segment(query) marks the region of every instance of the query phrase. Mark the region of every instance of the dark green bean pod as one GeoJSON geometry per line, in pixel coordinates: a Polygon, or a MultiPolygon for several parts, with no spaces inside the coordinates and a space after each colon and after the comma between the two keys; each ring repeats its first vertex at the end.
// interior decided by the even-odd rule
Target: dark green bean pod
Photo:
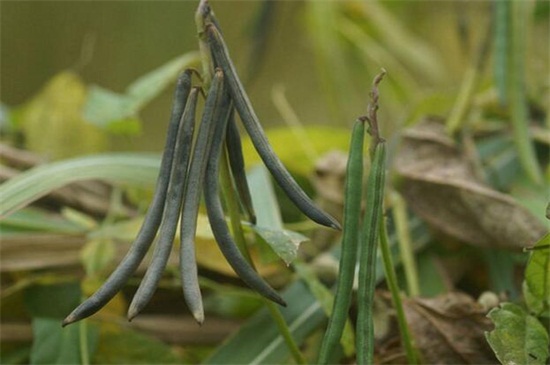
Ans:
{"type": "Polygon", "coordinates": [[[261,158],[279,185],[299,209],[307,216],[314,221],[322,225],[336,229],[341,229],[340,225],[337,221],[314,204],[291,176],[273,150],[252,107],[248,97],[238,77],[234,66],[230,58],[227,48],[219,31],[214,24],[208,24],[205,30],[210,48],[216,62],[223,70],[226,78],[229,90],[235,106],[252,141],[261,158]]]}
{"type": "Polygon", "coordinates": [[[169,124],[166,140],[155,191],[152,201],[145,216],[144,222],[129,251],[114,271],[100,288],[90,297],[82,303],[63,320],[62,325],[64,326],[85,318],[97,312],[119,292],[142,261],[154,239],[160,225],[164,208],[169,183],[177,136],[180,122],[191,87],[191,70],[185,70],[178,79],[173,100],[173,107],[169,124]]]}
{"type": "Polygon", "coordinates": [[[346,321],[349,317],[349,310],[352,294],[352,290],[357,259],[357,246],[359,237],[360,225],[362,189],[364,136],[365,129],[364,120],[358,119],[355,123],[352,134],[349,156],[347,164],[344,209],[344,220],[342,244],[338,276],[333,308],[321,347],[318,360],[318,364],[327,364],[330,360],[330,354],[334,352],[341,338],[346,321]]]}
{"type": "Polygon", "coordinates": [[[240,135],[234,117],[234,111],[232,110],[231,112],[226,134],[226,144],[228,153],[228,157],[232,175],[233,176],[241,204],[248,217],[249,221],[253,224],[256,224],[256,217],[253,206],[246,174],[244,159],[242,152],[242,145],[240,135]]]}
{"type": "Polygon", "coordinates": [[[201,294],[198,281],[198,273],[195,254],[195,238],[197,218],[204,179],[212,142],[215,125],[227,118],[230,106],[230,102],[226,92],[224,88],[223,73],[220,71],[216,71],[208,94],[195,145],[192,159],[189,169],[189,176],[186,182],[185,193],[182,211],[180,230],[180,272],[184,297],[190,311],[200,325],[204,320],[204,314],[201,294]]]}
{"type": "Polygon", "coordinates": [[[223,122],[217,124],[207,168],[205,181],[204,194],[209,221],[217,243],[226,259],[241,279],[250,287],[265,297],[281,305],[286,306],[285,302],[275,290],[264,281],[247,261],[239,250],[231,235],[225,219],[219,195],[219,167],[221,150],[223,148],[224,136],[227,126],[227,119],[223,122]]]}
{"type": "Polygon", "coordinates": [[[376,256],[379,234],[380,221],[382,217],[385,176],[385,167],[386,149],[384,140],[380,140],[376,145],[367,183],[365,215],[360,238],[361,245],[359,260],[358,297],[358,314],[356,332],[357,364],[364,365],[373,363],[373,353],[374,339],[372,310],[375,286],[376,256]]]}
{"type": "Polygon", "coordinates": [[[128,310],[128,319],[131,320],[146,306],[152,297],[162,276],[168,260],[171,251],[180,213],[187,174],[193,140],[195,122],[196,106],[198,98],[199,88],[193,88],[189,95],[186,107],[182,116],[175,151],[170,180],[162,222],[159,230],[159,234],[158,238],[150,265],[133,298],[128,310]]]}

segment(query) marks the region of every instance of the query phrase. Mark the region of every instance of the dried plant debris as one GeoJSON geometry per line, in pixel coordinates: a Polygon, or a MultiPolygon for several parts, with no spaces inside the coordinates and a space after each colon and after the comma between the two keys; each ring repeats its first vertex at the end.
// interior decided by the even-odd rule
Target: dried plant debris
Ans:
{"type": "Polygon", "coordinates": [[[483,247],[515,249],[527,246],[542,236],[546,230],[541,222],[512,198],[489,187],[476,176],[473,163],[457,143],[447,136],[443,125],[434,120],[427,120],[403,132],[400,149],[395,159],[396,185],[414,211],[436,229],[470,244],[483,247]]]}
{"type": "MultiPolygon", "coordinates": [[[[492,328],[491,322],[486,316],[485,308],[468,295],[458,292],[452,292],[433,298],[422,298],[404,299],[404,308],[408,323],[414,338],[416,347],[422,357],[425,364],[488,364],[497,362],[491,349],[485,340],[484,333],[492,328]]],[[[384,364],[395,363],[403,363],[405,359],[403,350],[396,341],[398,333],[390,333],[386,339],[377,347],[377,357],[379,362],[384,364]]],[[[391,302],[389,293],[382,293],[381,297],[389,304],[391,302]]]]}

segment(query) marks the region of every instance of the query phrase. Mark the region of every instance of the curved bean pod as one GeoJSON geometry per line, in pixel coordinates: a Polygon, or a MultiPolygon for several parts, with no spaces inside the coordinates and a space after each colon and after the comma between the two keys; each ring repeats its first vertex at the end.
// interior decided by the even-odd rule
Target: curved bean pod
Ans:
{"type": "Polygon", "coordinates": [[[359,226],[361,211],[364,136],[365,128],[364,121],[360,119],[355,122],[351,139],[349,156],[347,164],[344,209],[344,221],[342,245],[335,297],[331,316],[322,343],[317,364],[327,364],[330,359],[330,354],[334,351],[340,340],[346,321],[349,317],[349,311],[357,257],[357,246],[359,235],[359,226]]]}
{"type": "Polygon", "coordinates": [[[242,145],[239,131],[235,122],[233,109],[229,118],[226,134],[226,142],[230,167],[235,183],[241,204],[248,216],[249,220],[252,224],[256,224],[256,217],[253,206],[249,186],[247,180],[243,154],[242,153],[242,145]]]}
{"type": "Polygon", "coordinates": [[[250,287],[263,296],[285,307],[286,304],[276,291],[264,281],[246,260],[239,250],[231,235],[225,219],[219,195],[218,179],[220,158],[221,150],[223,146],[224,134],[227,127],[226,121],[217,124],[207,168],[205,182],[204,193],[209,221],[217,243],[226,259],[241,279],[250,287]]]}
{"type": "Polygon", "coordinates": [[[148,250],[158,230],[162,217],[171,171],[172,164],[180,120],[191,88],[191,70],[185,70],[178,79],[173,99],[173,106],[158,177],[153,199],[146,213],[143,224],[132,245],[128,252],[114,271],[98,290],[69,314],[62,322],[64,326],[85,318],[95,313],[114,297],[121,289],[140,264],[148,250]]]}
{"type": "Polygon", "coordinates": [[[199,89],[194,87],[190,93],[188,98],[186,107],[181,118],[175,150],[169,185],[167,193],[166,202],[158,238],[150,265],[137,290],[129,307],[127,316],[130,321],[145,307],[152,297],[161,278],[169,257],[172,247],[181,207],[187,174],[187,168],[189,163],[195,123],[195,115],[199,89]]]}
{"type": "Polygon", "coordinates": [[[204,320],[204,314],[201,294],[198,279],[198,273],[195,255],[195,239],[197,218],[204,178],[215,128],[216,124],[227,118],[230,105],[229,98],[223,96],[227,94],[223,86],[224,82],[222,71],[217,71],[214,76],[212,84],[209,91],[194,148],[192,160],[189,167],[188,178],[185,185],[185,191],[180,228],[180,272],[184,297],[190,311],[200,325],[204,320]]]}
{"type": "Polygon", "coordinates": [[[238,77],[234,66],[230,58],[227,48],[219,31],[213,23],[206,26],[205,30],[210,48],[217,63],[224,72],[232,99],[244,125],[257,151],[268,169],[279,185],[299,209],[307,216],[314,221],[322,225],[336,229],[341,229],[340,225],[337,221],[314,204],[291,176],[273,150],[252,107],[248,97],[238,77]]]}

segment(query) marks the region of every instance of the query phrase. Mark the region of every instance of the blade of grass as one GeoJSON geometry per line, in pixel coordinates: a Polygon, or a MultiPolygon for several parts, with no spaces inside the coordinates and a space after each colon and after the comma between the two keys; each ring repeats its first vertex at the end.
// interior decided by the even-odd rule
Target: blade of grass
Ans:
{"type": "Polygon", "coordinates": [[[418,280],[418,272],[412,248],[411,237],[407,212],[406,203],[402,197],[396,192],[392,192],[391,196],[392,202],[392,213],[394,218],[400,251],[401,259],[403,264],[408,290],[408,294],[413,297],[420,295],[420,288],[418,280]]]}
{"type": "Polygon", "coordinates": [[[159,159],[157,155],[113,153],[76,158],[39,166],[31,169],[0,185],[0,195],[2,199],[2,204],[0,208],[0,219],[4,218],[9,215],[56,189],[76,181],[98,179],[116,183],[143,184],[154,184],[159,166],[159,159]]]}
{"type": "Polygon", "coordinates": [[[508,38],[510,15],[510,2],[508,1],[500,0],[495,2],[493,11],[495,12],[494,55],[494,68],[493,73],[496,87],[501,105],[506,105],[508,100],[507,90],[508,76],[507,72],[509,59],[508,58],[508,38]]]}
{"type": "Polygon", "coordinates": [[[407,360],[409,364],[417,364],[418,360],[416,352],[413,345],[412,339],[405,316],[400,294],[400,290],[398,286],[397,279],[388,240],[388,236],[385,221],[381,215],[379,222],[380,248],[384,265],[386,280],[391,293],[393,304],[397,314],[397,319],[399,327],[402,345],[405,349],[407,360]]]}
{"type": "MultiPolygon", "coordinates": [[[[224,149],[224,155],[221,161],[221,183],[226,204],[228,208],[228,212],[232,226],[234,238],[239,248],[249,263],[253,264],[246,244],[246,240],[242,229],[238,202],[237,197],[233,188],[233,183],[227,157],[224,149]]],[[[305,358],[299,349],[292,335],[287,323],[281,313],[278,307],[272,302],[262,297],[262,299],[276,325],[281,335],[289,349],[295,361],[299,364],[306,364],[305,358]]]]}
{"type": "Polygon", "coordinates": [[[528,11],[529,7],[527,3],[523,1],[512,1],[510,4],[511,27],[509,37],[511,44],[509,56],[510,60],[508,73],[509,75],[508,94],[509,98],[511,118],[515,143],[517,148],[520,161],[523,168],[532,181],[540,185],[543,181],[542,173],[537,161],[533,145],[530,138],[528,128],[529,120],[527,100],[525,93],[525,67],[527,31],[527,22],[530,15],[528,11]]]}
{"type": "MultiPolygon", "coordinates": [[[[270,315],[266,309],[262,309],[245,323],[237,332],[214,352],[204,363],[209,364],[218,364],[222,363],[241,364],[259,363],[268,364],[284,363],[288,359],[289,351],[277,329],[271,325],[272,321],[270,315]],[[246,351],[241,350],[246,347],[246,351]]],[[[282,295],[288,306],[281,311],[294,339],[299,345],[303,344],[306,338],[326,323],[326,316],[318,300],[312,293],[304,281],[298,280],[283,291],[282,295]]],[[[421,250],[431,240],[429,232],[424,224],[418,218],[412,217],[410,223],[411,233],[413,240],[413,248],[415,252],[421,250]]],[[[396,234],[392,232],[389,237],[390,245],[395,264],[400,261],[396,234]]],[[[376,261],[375,282],[380,283],[384,278],[381,257],[377,256],[376,261]]],[[[329,253],[336,262],[339,258],[340,250],[338,246],[329,253]]],[[[311,359],[312,364],[315,359],[311,359]]]]}

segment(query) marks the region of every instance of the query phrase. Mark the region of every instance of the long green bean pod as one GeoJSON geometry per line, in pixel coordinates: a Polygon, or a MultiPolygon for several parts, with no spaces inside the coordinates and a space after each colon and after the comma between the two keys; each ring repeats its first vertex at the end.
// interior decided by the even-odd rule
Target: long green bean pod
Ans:
{"type": "Polygon", "coordinates": [[[196,106],[198,98],[199,88],[193,88],[189,95],[186,107],[182,116],[177,139],[169,185],[166,199],[166,203],[160,228],[158,238],[150,265],[133,298],[128,310],[128,319],[131,320],[146,306],[152,297],[162,276],[168,260],[172,247],[182,203],[188,164],[190,159],[194,130],[196,106]]]}
{"type": "Polygon", "coordinates": [[[173,99],[173,105],[165,145],[154,195],[145,217],[143,224],[132,245],[128,252],[117,267],[105,282],[95,293],[82,303],[63,320],[62,325],[64,326],[85,318],[97,312],[119,292],[140,264],[154,239],[160,225],[166,198],[179,125],[191,87],[191,70],[185,70],[178,79],[173,99]]]}
{"type": "Polygon", "coordinates": [[[224,72],[232,99],[244,125],[257,151],[267,167],[279,185],[299,209],[307,216],[314,221],[322,225],[336,229],[341,229],[340,224],[332,217],[315,205],[312,201],[291,176],[273,150],[252,107],[248,97],[239,79],[234,66],[231,60],[225,43],[219,31],[214,24],[208,24],[205,30],[210,48],[215,60],[224,72]]]}
{"type": "Polygon", "coordinates": [[[233,109],[231,112],[226,134],[226,141],[229,163],[239,197],[240,202],[249,219],[252,224],[256,224],[256,217],[253,206],[250,192],[247,180],[243,154],[242,153],[242,145],[239,131],[235,122],[233,109]]]}
{"type": "Polygon", "coordinates": [[[328,364],[330,357],[339,342],[342,335],[345,323],[348,317],[357,258],[357,244],[359,239],[362,189],[363,163],[363,154],[365,127],[363,119],[358,119],[354,126],[351,139],[349,156],[347,164],[345,190],[343,237],[336,291],[332,313],[322,343],[317,364],[328,364]]]}
{"type": "Polygon", "coordinates": [[[373,161],[367,182],[365,215],[360,237],[361,246],[359,260],[358,309],[356,332],[357,364],[361,365],[372,364],[373,360],[374,336],[372,310],[375,287],[376,253],[379,236],[379,222],[382,217],[385,176],[385,167],[386,149],[384,140],[379,140],[374,149],[373,161]]]}
{"type": "Polygon", "coordinates": [[[213,233],[222,253],[240,278],[250,287],[265,297],[281,305],[286,306],[286,304],[279,294],[265,282],[245,259],[238,248],[231,235],[225,219],[219,195],[219,161],[225,133],[227,126],[227,120],[222,123],[217,124],[207,168],[204,189],[204,193],[208,217],[213,233]]]}
{"type": "Polygon", "coordinates": [[[190,164],[188,178],[186,182],[180,229],[180,273],[185,301],[190,311],[200,325],[204,320],[204,314],[201,294],[198,281],[198,272],[195,254],[195,237],[200,198],[203,187],[206,168],[212,144],[213,136],[216,125],[222,123],[222,120],[227,118],[230,102],[224,87],[224,79],[222,71],[216,71],[211,86],[209,90],[194,149],[192,160],[190,164]]]}

